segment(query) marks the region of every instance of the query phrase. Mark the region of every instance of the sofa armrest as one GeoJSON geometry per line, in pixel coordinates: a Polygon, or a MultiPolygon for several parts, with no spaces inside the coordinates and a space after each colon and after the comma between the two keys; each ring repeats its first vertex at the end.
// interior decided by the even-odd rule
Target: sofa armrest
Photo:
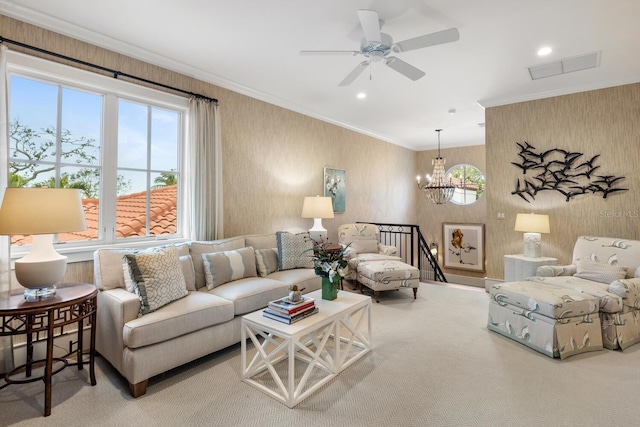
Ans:
{"type": "Polygon", "coordinates": [[[546,277],[567,276],[571,276],[575,274],[577,270],[575,265],[564,265],[560,266],[554,265],[544,265],[546,266],[541,266],[536,269],[536,277],[546,277]]]}
{"type": "Polygon", "coordinates": [[[378,251],[380,254],[387,255],[393,255],[393,256],[397,255],[397,248],[396,246],[386,245],[379,243],[378,246],[378,251]]]}
{"type": "Polygon", "coordinates": [[[124,324],[137,318],[140,310],[140,302],[138,298],[135,294],[129,292],[124,289],[116,288],[117,289],[105,290],[98,292],[97,326],[96,331],[96,350],[115,367],[118,371],[123,372],[123,352],[124,348],[123,337],[124,324]]]}

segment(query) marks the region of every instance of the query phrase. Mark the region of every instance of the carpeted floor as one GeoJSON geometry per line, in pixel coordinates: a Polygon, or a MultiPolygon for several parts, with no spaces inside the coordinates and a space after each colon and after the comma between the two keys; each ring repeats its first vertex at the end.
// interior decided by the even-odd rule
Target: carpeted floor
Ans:
{"type": "Polygon", "coordinates": [[[152,379],[146,395],[136,400],[129,396],[125,381],[100,357],[97,364],[97,385],[92,388],[86,381],[87,373],[68,368],[54,377],[52,416],[42,418],[43,386],[41,382],[0,389],[0,425],[59,426],[449,426],[572,426],[637,425],[639,416],[637,390],[640,383],[640,346],[634,346],[623,352],[606,350],[578,355],[562,361],[549,358],[486,329],[488,297],[483,289],[441,284],[422,284],[415,301],[410,290],[386,293],[372,308],[374,350],[294,408],[290,409],[241,381],[240,344],[152,379]]]}

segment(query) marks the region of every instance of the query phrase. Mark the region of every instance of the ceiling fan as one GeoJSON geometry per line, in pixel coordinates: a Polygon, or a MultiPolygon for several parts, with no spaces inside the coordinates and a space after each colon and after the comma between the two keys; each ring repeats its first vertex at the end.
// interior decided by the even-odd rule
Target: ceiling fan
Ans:
{"type": "Polygon", "coordinates": [[[362,55],[366,58],[353,69],[338,86],[348,86],[373,62],[381,62],[415,82],[426,74],[421,70],[394,56],[390,56],[391,52],[398,53],[456,41],[460,39],[457,27],[409,39],[395,43],[390,35],[380,32],[381,22],[376,11],[363,9],[357,11],[364,34],[359,51],[349,50],[306,50],[300,51],[300,55],[362,55]]]}

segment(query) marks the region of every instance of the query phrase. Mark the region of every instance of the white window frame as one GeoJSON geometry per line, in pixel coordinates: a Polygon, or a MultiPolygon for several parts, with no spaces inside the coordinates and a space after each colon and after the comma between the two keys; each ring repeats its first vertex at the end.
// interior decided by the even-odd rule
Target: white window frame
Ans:
{"type": "MultiPolygon", "coordinates": [[[[186,184],[185,172],[186,168],[184,152],[186,145],[186,134],[188,119],[188,98],[171,94],[128,82],[17,52],[7,51],[7,70],[9,74],[94,93],[104,96],[103,109],[101,151],[101,185],[100,202],[102,206],[115,206],[116,201],[117,153],[117,127],[103,126],[106,122],[117,123],[118,113],[118,99],[142,103],[156,107],[179,111],[181,115],[180,131],[181,135],[178,158],[179,171],[178,194],[178,221],[176,234],[169,237],[160,235],[156,236],[121,239],[115,239],[115,209],[100,209],[100,224],[111,229],[102,231],[102,240],[56,244],[55,247],[58,252],[67,256],[69,262],[75,262],[92,260],[94,251],[101,247],[142,248],[186,241],[189,234],[182,197],[186,184]]],[[[15,260],[25,255],[31,249],[30,245],[21,247],[11,247],[11,259],[15,260]]]]}

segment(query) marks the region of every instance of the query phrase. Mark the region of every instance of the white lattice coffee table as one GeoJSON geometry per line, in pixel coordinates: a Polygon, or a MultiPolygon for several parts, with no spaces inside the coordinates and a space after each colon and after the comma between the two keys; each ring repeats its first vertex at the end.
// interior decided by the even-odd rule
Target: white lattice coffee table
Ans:
{"type": "Polygon", "coordinates": [[[307,294],[315,299],[320,312],[291,325],[286,324],[264,317],[261,310],[243,316],[241,336],[241,357],[243,381],[251,385],[292,408],[371,350],[371,297],[343,291],[339,292],[338,298],[332,301],[322,300],[320,290],[307,294]],[[253,344],[248,346],[247,339],[253,344]]]}

